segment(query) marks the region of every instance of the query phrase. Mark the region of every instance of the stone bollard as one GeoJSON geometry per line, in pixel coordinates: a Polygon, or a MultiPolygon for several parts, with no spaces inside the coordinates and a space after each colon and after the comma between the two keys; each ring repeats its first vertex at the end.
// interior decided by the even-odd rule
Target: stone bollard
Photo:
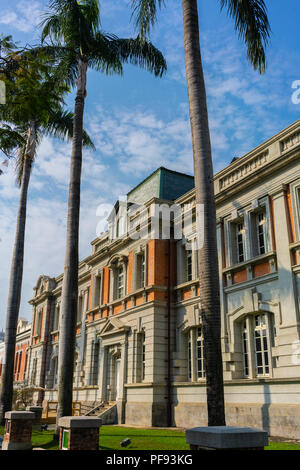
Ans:
{"type": "Polygon", "coordinates": [[[190,446],[190,450],[264,450],[264,447],[268,445],[268,433],[264,431],[252,428],[244,427],[222,426],[212,426],[208,427],[197,427],[186,430],[186,441],[190,446]]]}
{"type": "Polygon", "coordinates": [[[37,406],[29,406],[28,409],[28,411],[33,412],[35,415],[35,420],[33,424],[37,424],[37,425],[41,423],[42,414],[43,410],[43,407],[37,406]]]}
{"type": "Polygon", "coordinates": [[[32,432],[32,424],[35,418],[35,414],[33,412],[25,411],[10,411],[5,413],[5,431],[2,446],[2,450],[31,450],[32,448],[31,438],[32,432]]]}
{"type": "Polygon", "coordinates": [[[93,417],[79,416],[69,416],[60,418],[58,424],[60,429],[59,442],[59,450],[99,450],[99,429],[102,423],[101,419],[93,417]]]}

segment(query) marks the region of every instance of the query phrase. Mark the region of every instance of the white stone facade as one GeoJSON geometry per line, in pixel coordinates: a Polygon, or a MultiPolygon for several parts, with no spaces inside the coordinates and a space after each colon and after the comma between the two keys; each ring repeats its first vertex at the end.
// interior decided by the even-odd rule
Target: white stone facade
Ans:
{"type": "MultiPolygon", "coordinates": [[[[198,288],[197,269],[197,251],[186,251],[186,244],[196,238],[194,189],[183,191],[168,201],[166,195],[169,185],[173,192],[182,177],[188,187],[188,177],[161,168],[132,192],[132,201],[145,204],[148,215],[141,226],[147,227],[154,203],[176,204],[190,209],[192,216],[191,224],[182,240],[133,239],[119,231],[121,223],[117,206],[117,217],[110,218],[110,231],[117,231],[117,238],[110,240],[108,231],[92,242],[92,255],[79,263],[79,300],[74,381],[74,400],[93,403],[108,401],[118,403],[118,423],[164,426],[169,424],[186,427],[206,424],[204,350],[201,326],[201,293],[198,288]],[[157,192],[158,184],[166,184],[162,192],[157,192]]],[[[300,352],[299,333],[300,261],[300,120],[215,175],[215,187],[222,323],[222,343],[227,424],[263,427],[272,435],[300,438],[300,352]]],[[[41,276],[34,290],[31,343],[27,373],[27,380],[47,389],[44,400],[55,400],[57,395],[56,381],[59,328],[59,309],[62,281],[62,274],[54,279],[41,276]]]]}

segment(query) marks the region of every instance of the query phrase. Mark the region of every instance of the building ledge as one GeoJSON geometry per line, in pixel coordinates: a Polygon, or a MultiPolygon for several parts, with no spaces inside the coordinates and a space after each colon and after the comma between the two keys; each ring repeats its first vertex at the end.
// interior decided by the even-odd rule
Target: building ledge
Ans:
{"type": "Polygon", "coordinates": [[[241,263],[234,264],[230,266],[223,269],[222,272],[225,274],[232,271],[238,271],[242,269],[247,267],[252,264],[257,264],[263,261],[265,261],[271,258],[275,258],[276,256],[276,251],[270,251],[270,252],[260,255],[251,258],[241,263]]]}

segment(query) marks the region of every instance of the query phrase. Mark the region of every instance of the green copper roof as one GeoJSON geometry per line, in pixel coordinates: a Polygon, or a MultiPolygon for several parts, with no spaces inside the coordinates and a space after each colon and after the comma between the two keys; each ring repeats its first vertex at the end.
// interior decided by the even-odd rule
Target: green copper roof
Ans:
{"type": "Polygon", "coordinates": [[[194,186],[194,180],[193,176],[167,169],[161,166],[127,194],[127,201],[133,203],[142,204],[155,197],[172,201],[176,199],[192,189],[194,186]]]}

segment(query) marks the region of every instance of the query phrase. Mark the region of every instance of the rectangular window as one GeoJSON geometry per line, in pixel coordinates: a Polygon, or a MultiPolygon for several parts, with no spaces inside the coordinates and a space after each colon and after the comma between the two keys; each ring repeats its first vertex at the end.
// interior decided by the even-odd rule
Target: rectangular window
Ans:
{"type": "Polygon", "coordinates": [[[200,327],[196,330],[198,331],[197,344],[197,377],[200,378],[204,378],[205,376],[204,357],[204,343],[202,327],[200,327]]]}
{"type": "Polygon", "coordinates": [[[136,258],[136,289],[139,289],[145,287],[145,255],[143,252],[142,254],[138,254],[136,258]]]}
{"type": "Polygon", "coordinates": [[[205,378],[205,372],[204,349],[204,344],[203,331],[202,327],[198,327],[196,331],[197,335],[195,344],[192,344],[191,340],[191,336],[189,334],[188,343],[188,380],[192,380],[192,368],[196,366],[196,373],[197,379],[205,378]],[[195,359],[196,363],[194,366],[192,363],[192,347],[195,354],[195,359]]]}
{"type": "Polygon", "coordinates": [[[95,285],[94,290],[95,288],[94,299],[94,303],[93,307],[98,307],[96,306],[101,305],[100,293],[101,283],[101,277],[99,276],[95,276],[95,285]]]}
{"type": "Polygon", "coordinates": [[[189,335],[188,344],[188,378],[190,381],[192,376],[191,373],[191,340],[189,335]]]}
{"type": "Polygon", "coordinates": [[[245,377],[249,377],[249,362],[248,343],[248,334],[246,321],[245,323],[244,321],[242,335],[243,355],[244,375],[245,377]]]}
{"type": "Polygon", "coordinates": [[[141,257],[141,286],[144,287],[145,285],[145,257],[144,253],[141,257]]]}
{"type": "Polygon", "coordinates": [[[123,297],[124,293],[124,274],[123,267],[119,267],[121,268],[118,268],[117,281],[117,298],[119,298],[123,297]]]}
{"type": "Polygon", "coordinates": [[[146,350],[145,335],[145,331],[141,330],[143,331],[138,332],[136,338],[136,382],[139,383],[145,380],[146,366],[146,350]]]}
{"type": "Polygon", "coordinates": [[[192,252],[191,250],[187,250],[186,253],[186,265],[187,281],[191,281],[193,277],[192,272],[192,252]]]}
{"type": "Polygon", "coordinates": [[[255,328],[254,335],[255,345],[256,367],[256,371],[257,375],[269,375],[269,348],[267,336],[266,315],[262,314],[263,315],[255,315],[255,328]]]}
{"type": "Polygon", "coordinates": [[[257,238],[258,254],[262,254],[266,253],[266,247],[265,230],[266,222],[265,213],[261,213],[257,214],[256,219],[257,234],[257,238]]]}
{"type": "Polygon", "coordinates": [[[244,247],[245,241],[245,236],[244,223],[240,223],[236,224],[236,232],[237,252],[237,260],[240,264],[240,262],[244,262],[245,258],[245,245],[244,247]]]}
{"type": "Polygon", "coordinates": [[[145,372],[146,358],[145,354],[146,350],[145,343],[145,334],[143,334],[142,343],[142,367],[141,376],[142,382],[145,378],[145,372]]]}
{"type": "Polygon", "coordinates": [[[54,361],[53,376],[53,387],[55,388],[57,386],[58,380],[58,357],[56,357],[55,359],[54,357],[54,361]]]}
{"type": "Polygon", "coordinates": [[[55,308],[54,319],[53,327],[53,331],[57,331],[58,330],[59,320],[59,314],[60,308],[59,304],[56,304],[55,308]]]}

